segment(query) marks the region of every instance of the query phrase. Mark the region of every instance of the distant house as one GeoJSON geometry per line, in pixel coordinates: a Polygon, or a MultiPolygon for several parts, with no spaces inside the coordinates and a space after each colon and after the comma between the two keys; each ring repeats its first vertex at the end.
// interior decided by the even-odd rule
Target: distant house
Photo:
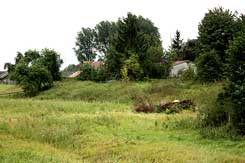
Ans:
{"type": "Polygon", "coordinates": [[[16,82],[11,80],[10,81],[9,74],[7,71],[0,71],[0,84],[16,84],[16,82]]]}
{"type": "Polygon", "coordinates": [[[186,60],[184,61],[175,61],[172,66],[170,73],[171,78],[172,77],[174,77],[178,76],[189,68],[189,66],[193,67],[195,72],[195,65],[188,62],[190,61],[186,60]]]}
{"type": "MultiPolygon", "coordinates": [[[[104,65],[104,62],[102,61],[85,61],[80,65],[84,64],[88,64],[91,65],[94,69],[98,69],[104,65]]],[[[79,76],[82,72],[83,71],[77,71],[68,76],[70,78],[75,78],[79,76]]]]}

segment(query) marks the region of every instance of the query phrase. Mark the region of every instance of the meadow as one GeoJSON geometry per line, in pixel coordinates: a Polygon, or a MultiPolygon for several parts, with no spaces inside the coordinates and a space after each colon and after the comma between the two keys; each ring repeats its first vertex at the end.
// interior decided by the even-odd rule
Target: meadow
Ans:
{"type": "MultiPolygon", "coordinates": [[[[174,79],[149,81],[145,82],[127,82],[113,81],[105,83],[96,83],[87,81],[83,82],[75,80],[68,80],[66,79],[60,82],[56,82],[53,88],[40,94],[33,98],[25,98],[21,94],[15,95],[0,96],[0,162],[116,162],[203,162],[245,162],[245,138],[229,139],[218,132],[212,137],[203,135],[198,125],[198,119],[197,112],[187,110],[177,114],[151,113],[152,114],[138,113],[132,111],[135,96],[142,96],[148,99],[154,103],[163,103],[178,99],[190,99],[194,101],[198,109],[202,107],[205,102],[215,98],[222,88],[222,83],[207,84],[203,85],[191,82],[184,82],[174,79]]],[[[10,86],[0,85],[0,94],[17,89],[16,86],[10,86]]]]}

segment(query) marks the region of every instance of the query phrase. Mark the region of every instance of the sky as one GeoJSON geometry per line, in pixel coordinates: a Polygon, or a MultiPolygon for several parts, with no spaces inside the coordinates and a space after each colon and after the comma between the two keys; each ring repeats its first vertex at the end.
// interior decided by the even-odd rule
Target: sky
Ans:
{"type": "Polygon", "coordinates": [[[74,48],[77,34],[83,26],[92,28],[98,23],[103,20],[116,21],[120,17],[125,17],[128,12],[148,18],[152,21],[159,30],[164,49],[168,48],[174,35],[176,30],[180,30],[181,35],[184,40],[196,38],[198,34],[198,26],[208,9],[221,6],[227,9],[241,13],[245,13],[245,0],[0,0],[0,70],[3,70],[4,63],[9,62],[14,63],[14,59],[18,51],[24,52],[30,49],[40,50],[44,48],[49,48],[54,49],[60,53],[61,57],[64,61],[62,68],[70,64],[77,64],[78,62],[73,49],[74,48]]]}

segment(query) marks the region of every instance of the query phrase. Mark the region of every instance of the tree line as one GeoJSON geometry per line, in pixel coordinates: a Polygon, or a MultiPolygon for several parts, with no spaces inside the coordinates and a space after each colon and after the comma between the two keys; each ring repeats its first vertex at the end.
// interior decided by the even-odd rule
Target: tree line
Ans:
{"type": "MultiPolygon", "coordinates": [[[[145,78],[162,78],[167,77],[170,66],[168,60],[164,60],[164,52],[158,29],[151,20],[138,16],[128,13],[127,17],[119,18],[117,22],[113,22],[103,21],[97,24],[93,29],[89,28],[83,28],[78,33],[74,50],[78,60],[82,63],[85,61],[93,61],[96,59],[103,61],[105,64],[105,70],[104,72],[107,79],[141,80],[145,78]]],[[[96,72],[95,70],[90,72],[96,72]]]]}

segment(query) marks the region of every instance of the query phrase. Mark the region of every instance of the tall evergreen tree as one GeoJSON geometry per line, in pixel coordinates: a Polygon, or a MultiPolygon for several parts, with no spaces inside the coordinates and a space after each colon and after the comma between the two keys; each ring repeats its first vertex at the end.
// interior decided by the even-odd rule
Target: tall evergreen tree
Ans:
{"type": "Polygon", "coordinates": [[[129,72],[142,72],[141,75],[137,75],[137,79],[144,77],[161,77],[163,71],[158,71],[156,70],[163,67],[159,66],[162,61],[163,57],[163,50],[158,29],[149,19],[146,19],[141,16],[137,16],[130,13],[128,13],[127,17],[119,19],[116,25],[117,29],[115,33],[112,36],[108,52],[106,59],[107,66],[110,72],[116,76],[120,78],[122,69],[128,68],[132,69],[133,67],[137,69],[137,71],[132,70],[128,70],[128,76],[136,76],[129,72]],[[129,64],[138,65],[136,66],[130,66],[129,64]]]}
{"type": "Polygon", "coordinates": [[[172,41],[171,47],[171,51],[173,55],[173,60],[181,60],[183,57],[182,58],[181,53],[180,51],[182,46],[183,40],[182,38],[181,40],[181,35],[179,30],[176,30],[176,32],[173,40],[172,41]]]}

